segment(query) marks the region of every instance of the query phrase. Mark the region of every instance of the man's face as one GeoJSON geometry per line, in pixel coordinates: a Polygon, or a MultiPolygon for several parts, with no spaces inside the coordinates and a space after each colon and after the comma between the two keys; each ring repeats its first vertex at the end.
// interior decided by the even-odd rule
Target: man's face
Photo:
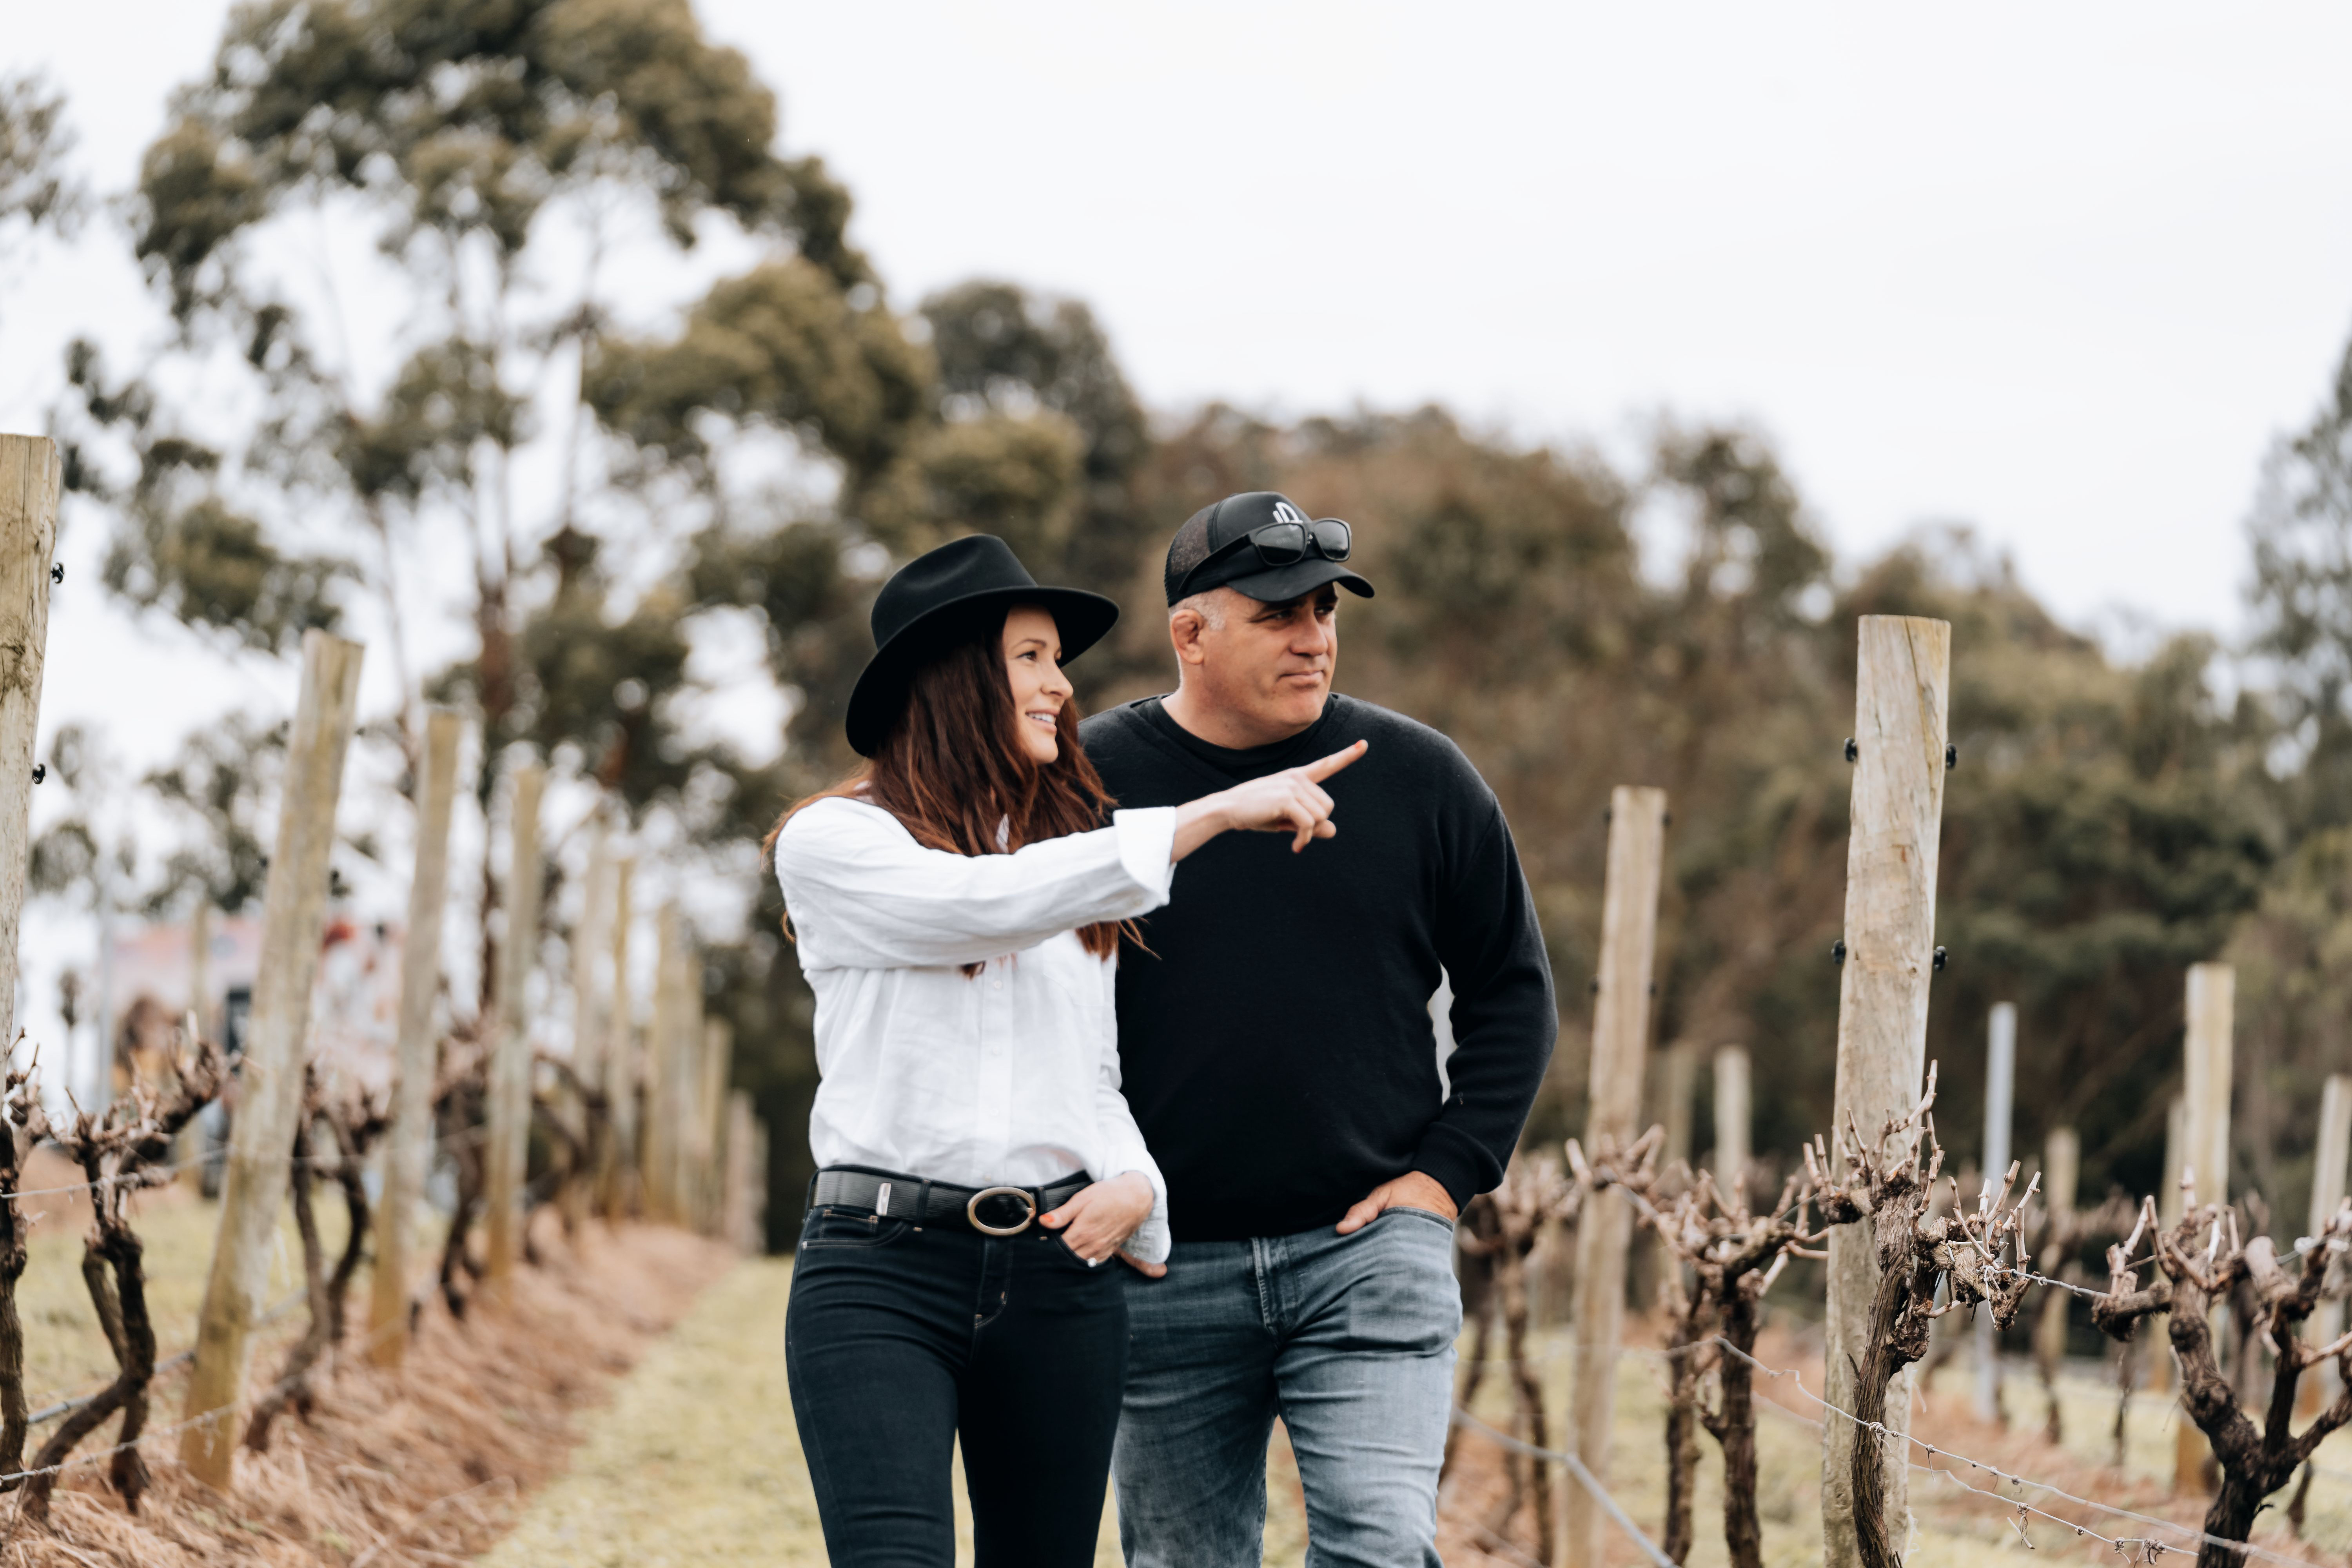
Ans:
{"type": "Polygon", "coordinates": [[[1230,588],[1215,590],[1220,598],[1218,624],[1202,624],[1197,632],[1198,664],[1187,659],[1205,698],[1253,730],[1265,733],[1268,742],[1304,730],[1319,717],[1332,689],[1338,645],[1336,585],[1328,584],[1282,604],[1261,603],[1230,588]]]}

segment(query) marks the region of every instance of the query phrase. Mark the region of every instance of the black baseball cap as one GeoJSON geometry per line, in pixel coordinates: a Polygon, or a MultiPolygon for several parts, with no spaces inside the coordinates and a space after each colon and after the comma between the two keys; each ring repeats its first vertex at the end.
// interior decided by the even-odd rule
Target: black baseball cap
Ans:
{"type": "Polygon", "coordinates": [[[1280,604],[1335,581],[1360,596],[1373,596],[1373,586],[1360,574],[1310,545],[1300,559],[1270,566],[1246,540],[1254,531],[1277,523],[1299,524],[1313,530],[1317,521],[1278,492],[1262,491],[1232,495],[1195,513],[1177,531],[1168,551],[1163,584],[1169,605],[1217,586],[1227,586],[1261,602],[1280,604]]]}

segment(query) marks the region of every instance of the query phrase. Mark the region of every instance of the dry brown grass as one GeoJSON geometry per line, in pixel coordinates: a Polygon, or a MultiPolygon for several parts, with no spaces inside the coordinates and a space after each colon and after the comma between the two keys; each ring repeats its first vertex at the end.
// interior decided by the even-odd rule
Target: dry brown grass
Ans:
{"type": "MultiPolygon", "coordinates": [[[[544,1219],[538,1233],[546,1266],[522,1269],[509,1302],[478,1307],[462,1324],[429,1304],[404,1369],[395,1373],[338,1359],[320,1381],[315,1416],[279,1424],[268,1455],[239,1454],[236,1495],[224,1497],[194,1481],[174,1463],[175,1436],[159,1432],[145,1446],[156,1479],[135,1517],[105,1485],[102,1465],[80,1464],[64,1479],[49,1531],[17,1521],[14,1498],[0,1499],[0,1563],[8,1568],[185,1568],[226,1563],[387,1567],[458,1563],[485,1549],[509,1527],[520,1498],[563,1465],[576,1435],[576,1420],[735,1257],[715,1243],[661,1227],[589,1228],[572,1250],[544,1219]]],[[[183,1375],[158,1381],[157,1412],[176,1420],[183,1375]]],[[[274,1342],[256,1353],[257,1376],[269,1376],[281,1352],[274,1342]]]]}

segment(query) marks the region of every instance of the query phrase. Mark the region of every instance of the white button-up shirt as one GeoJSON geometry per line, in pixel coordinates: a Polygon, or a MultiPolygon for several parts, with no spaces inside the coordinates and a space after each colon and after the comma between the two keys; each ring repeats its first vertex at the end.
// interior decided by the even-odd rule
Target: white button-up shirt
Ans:
{"type": "Polygon", "coordinates": [[[1110,827],[1038,842],[1010,854],[970,856],[924,847],[886,810],[841,796],[817,802],[794,815],[775,845],[775,866],[803,971],[815,996],[814,1038],[821,1079],[811,1117],[811,1149],[818,1165],[856,1164],[964,1186],[1043,1185],[1082,1168],[1101,1181],[1135,1170],[1149,1178],[1158,1202],[1127,1249],[1146,1261],[1163,1261],[1169,1251],[1166,1186],[1121,1092],[1114,1005],[1114,962],[1087,952],[1076,929],[1145,914],[1168,900],[1175,809],[1118,810],[1110,827]]]}

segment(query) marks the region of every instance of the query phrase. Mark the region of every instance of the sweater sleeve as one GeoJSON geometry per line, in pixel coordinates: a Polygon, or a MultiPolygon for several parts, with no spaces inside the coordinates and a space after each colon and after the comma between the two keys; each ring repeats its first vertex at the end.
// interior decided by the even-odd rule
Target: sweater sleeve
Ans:
{"type": "Polygon", "coordinates": [[[1072,928],[1139,916],[1166,903],[1172,872],[1174,809],[1121,810],[1107,828],[1039,841],[1011,854],[968,856],[924,847],[887,812],[842,798],[821,802],[795,815],[778,840],[775,856],[779,883],[806,964],[814,967],[877,968],[954,966],[1019,952],[1072,928]]]}
{"type": "Polygon", "coordinates": [[[1105,1151],[1104,1170],[1097,1173],[1100,1179],[1110,1179],[1131,1171],[1141,1173],[1152,1187],[1156,1202],[1150,1214],[1123,1247],[1143,1262],[1165,1263],[1171,1247],[1167,1187],[1164,1177],[1149,1150],[1122,1090],[1119,1061],[1115,1044],[1105,1051],[1097,1089],[1098,1127],[1105,1151]]]}
{"type": "Polygon", "coordinates": [[[1437,912],[1436,945],[1454,993],[1450,1019],[1457,1047],[1446,1063],[1449,1097],[1422,1139],[1412,1166],[1443,1184],[1457,1207],[1499,1183],[1549,1065],[1559,1026],[1551,973],[1529,889],[1500,805],[1480,786],[1490,820],[1452,875],[1437,912]]]}

